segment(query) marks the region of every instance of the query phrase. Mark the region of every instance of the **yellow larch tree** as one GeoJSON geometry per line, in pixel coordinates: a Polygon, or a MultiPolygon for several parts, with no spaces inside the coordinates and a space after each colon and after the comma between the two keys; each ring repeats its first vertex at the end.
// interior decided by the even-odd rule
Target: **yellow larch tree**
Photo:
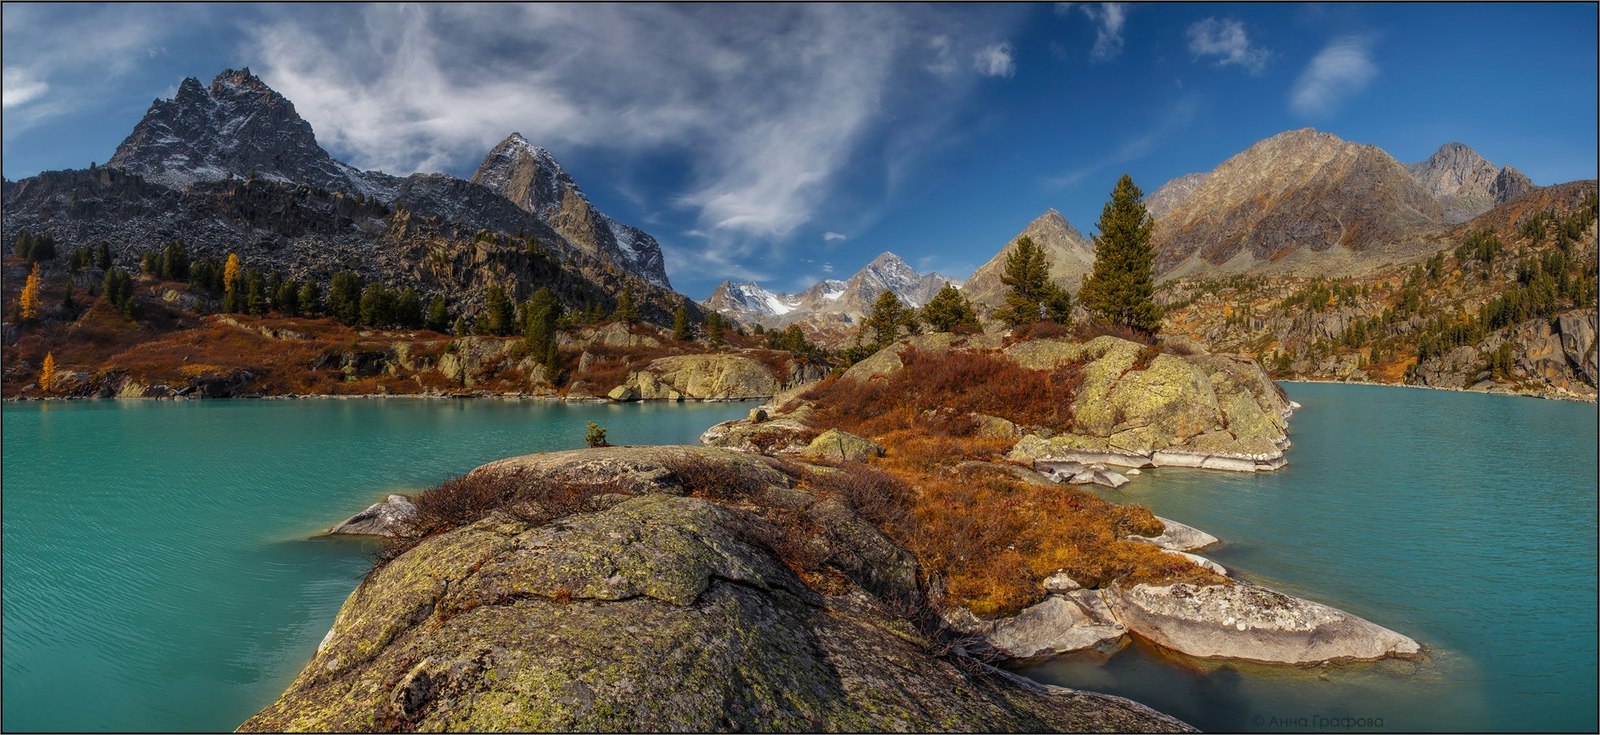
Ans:
{"type": "Polygon", "coordinates": [[[232,291],[239,276],[242,268],[240,260],[236,253],[230,252],[225,264],[224,277],[224,287],[225,291],[232,291]]]}
{"type": "Polygon", "coordinates": [[[39,384],[41,389],[45,391],[50,391],[55,381],[56,366],[52,351],[46,355],[43,363],[39,377],[39,384]]]}
{"type": "Polygon", "coordinates": [[[21,320],[26,321],[37,318],[40,301],[40,271],[39,264],[35,263],[31,272],[26,281],[19,298],[19,315],[21,320]]]}

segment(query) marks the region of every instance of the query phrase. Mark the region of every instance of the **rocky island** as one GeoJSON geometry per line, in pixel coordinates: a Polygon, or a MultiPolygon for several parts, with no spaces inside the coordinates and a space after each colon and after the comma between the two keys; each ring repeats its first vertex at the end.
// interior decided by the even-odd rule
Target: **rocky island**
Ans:
{"type": "Polygon", "coordinates": [[[1208,534],[1137,507],[1110,504],[1038,470],[1066,464],[1069,451],[1114,451],[1125,457],[1273,454],[1280,467],[1290,405],[1253,362],[1105,337],[1025,340],[939,334],[904,339],[832,379],[778,396],[749,418],[709,428],[702,447],[610,447],[500,459],[416,497],[379,564],[347,601],[314,658],[281,698],[241,726],[244,731],[420,729],[483,730],[1184,730],[1184,724],[1126,700],[1032,683],[994,667],[996,662],[1093,648],[1113,650],[1133,636],[1185,655],[1299,664],[1421,655],[1416,641],[1347,613],[1245,582],[1193,552],[1218,542],[1208,534]],[[1044,418],[1023,403],[993,404],[994,415],[969,412],[995,383],[942,384],[945,373],[976,377],[979,365],[995,380],[1095,397],[1044,418]],[[886,395],[899,403],[899,419],[873,410],[886,395]]]}

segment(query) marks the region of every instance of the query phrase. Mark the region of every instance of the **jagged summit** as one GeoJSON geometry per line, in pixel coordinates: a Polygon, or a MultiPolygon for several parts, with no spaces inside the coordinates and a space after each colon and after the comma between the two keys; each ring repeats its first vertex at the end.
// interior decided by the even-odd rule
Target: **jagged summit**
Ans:
{"type": "Polygon", "coordinates": [[[1440,199],[1444,209],[1445,224],[1457,224],[1483,213],[1495,206],[1536,188],[1526,176],[1514,168],[1497,166],[1484,158],[1473,149],[1461,142],[1451,142],[1443,145],[1425,161],[1409,166],[1408,170],[1421,186],[1440,199]]]}
{"type": "Polygon", "coordinates": [[[598,211],[573,179],[547,149],[533,144],[520,133],[512,133],[489,151],[470,180],[498,193],[520,208],[541,218],[576,245],[592,253],[605,257],[663,287],[669,287],[660,245],[652,236],[634,227],[621,223],[598,211]]]}
{"type": "Polygon", "coordinates": [[[885,291],[892,291],[908,306],[919,307],[926,303],[948,282],[960,286],[961,281],[936,273],[921,274],[898,255],[885,250],[847,280],[825,279],[796,294],[775,293],[753,282],[723,281],[702,304],[705,308],[752,323],[775,327],[805,320],[852,324],[869,311],[873,302],[885,291]]]}
{"type": "Polygon", "coordinates": [[[317,143],[311,126],[297,114],[293,104],[246,69],[222,71],[207,88],[194,77],[185,78],[172,100],[155,99],[142,120],[118,148],[107,165],[134,173],[154,182],[173,187],[226,178],[256,176],[274,180],[309,184],[326,189],[380,194],[386,187],[388,176],[369,175],[334,159],[317,143]]]}

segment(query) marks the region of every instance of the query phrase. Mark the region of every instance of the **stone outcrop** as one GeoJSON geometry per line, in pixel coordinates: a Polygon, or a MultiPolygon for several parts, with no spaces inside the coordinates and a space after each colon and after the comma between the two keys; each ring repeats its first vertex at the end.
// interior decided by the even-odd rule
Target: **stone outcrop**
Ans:
{"type": "Polygon", "coordinates": [[[1421,655],[1421,646],[1410,638],[1334,608],[1242,582],[1230,586],[1144,585],[1116,589],[1105,598],[1117,616],[1127,627],[1161,646],[1193,656],[1228,658],[1267,662],[1300,664],[1342,660],[1360,660],[1421,655]]]}
{"type": "Polygon", "coordinates": [[[1287,424],[1291,411],[1283,394],[1254,361],[1232,356],[1208,354],[1186,355],[1150,354],[1139,344],[1104,335],[1086,343],[1057,340],[1036,340],[1009,347],[1004,353],[1023,367],[1043,369],[1081,362],[1084,382],[1073,400],[1074,432],[1049,436],[1031,434],[1023,437],[1012,450],[1011,459],[1048,466],[1052,463],[1099,463],[1129,467],[1177,466],[1244,471],[1269,470],[1283,466],[1287,424]]]}
{"type": "Polygon", "coordinates": [[[242,725],[242,731],[367,731],[379,729],[495,731],[620,731],[1186,730],[1182,723],[1120,698],[1041,686],[967,659],[947,656],[883,596],[907,593],[903,576],[875,577],[864,570],[912,569],[910,559],[838,503],[817,500],[787,484],[770,459],[701,447],[578,451],[501,461],[477,472],[521,470],[556,478],[612,479],[648,494],[613,493],[592,498],[589,510],[540,524],[501,513],[429,538],[386,565],[350,596],[312,660],[281,697],[242,725]],[[781,502],[830,519],[829,553],[854,583],[836,595],[812,590],[764,542],[775,531],[758,512],[679,495],[668,459],[693,457],[755,472],[771,482],[761,503],[781,502]]]}
{"type": "Polygon", "coordinates": [[[946,618],[954,628],[980,636],[1001,653],[1012,658],[1029,658],[1106,646],[1120,641],[1126,634],[1125,626],[1118,622],[1101,600],[1098,592],[1090,590],[1077,590],[1049,596],[1043,601],[1023,610],[1014,616],[991,621],[979,621],[967,610],[961,609],[946,618]]]}
{"type": "Polygon", "coordinates": [[[733,354],[704,354],[664,357],[653,361],[643,369],[628,375],[626,386],[636,391],[638,398],[645,400],[713,399],[740,399],[769,398],[779,390],[779,380],[761,363],[751,358],[733,354]]]}
{"type": "Polygon", "coordinates": [[[800,454],[807,456],[847,462],[864,462],[871,458],[884,456],[885,451],[884,447],[874,442],[835,428],[826,431],[816,437],[800,454]]]}
{"type": "Polygon", "coordinates": [[[336,525],[327,532],[331,535],[358,535],[395,536],[403,533],[416,514],[416,506],[404,495],[390,493],[384,501],[374,504],[336,525]]]}

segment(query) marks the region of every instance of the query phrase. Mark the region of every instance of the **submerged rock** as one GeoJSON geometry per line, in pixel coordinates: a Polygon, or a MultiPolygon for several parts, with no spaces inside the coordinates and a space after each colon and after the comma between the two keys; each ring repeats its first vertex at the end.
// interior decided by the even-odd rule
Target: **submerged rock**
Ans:
{"type": "Polygon", "coordinates": [[[395,536],[403,532],[408,524],[416,517],[416,507],[408,497],[398,494],[391,494],[382,502],[373,504],[330,529],[328,534],[357,535],[395,536]]]}

